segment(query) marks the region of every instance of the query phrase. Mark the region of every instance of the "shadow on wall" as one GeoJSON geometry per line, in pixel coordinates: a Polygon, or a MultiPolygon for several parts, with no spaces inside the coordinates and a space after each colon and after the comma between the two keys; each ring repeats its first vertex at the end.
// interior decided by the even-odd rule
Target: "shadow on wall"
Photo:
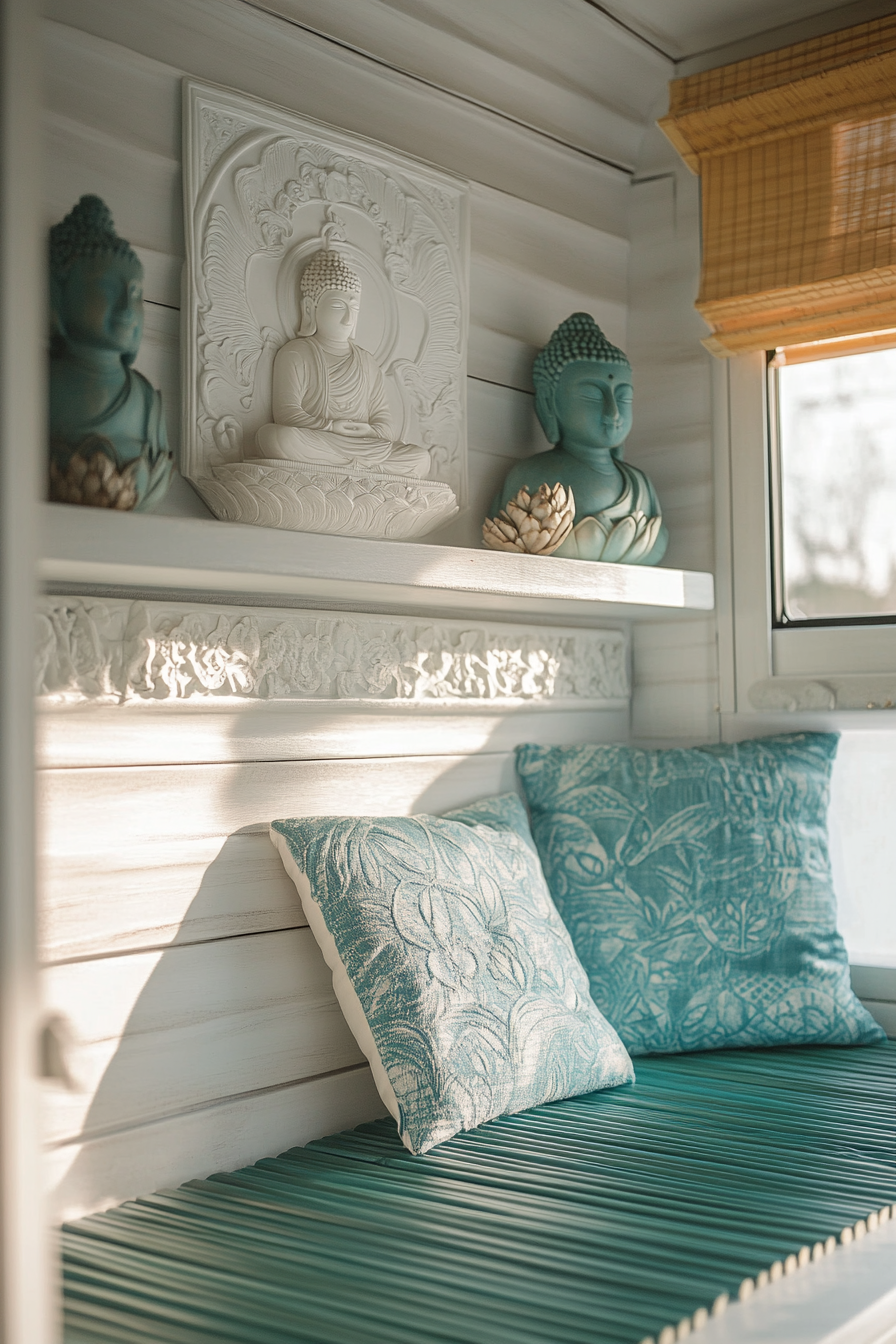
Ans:
{"type": "MultiPolygon", "coordinates": [[[[92,798],[91,815],[103,818],[91,832],[88,922],[96,934],[86,959],[56,966],[50,970],[53,1005],[71,1021],[75,1040],[70,1056],[77,1092],[54,1087],[48,1101],[53,1214],[70,1219],[162,1186],[241,1165],[384,1113],[367,1068],[333,997],[330,974],[304,921],[297,894],[267,836],[268,821],[282,815],[384,815],[443,811],[516,786],[511,754],[490,750],[494,719],[489,718],[477,750],[461,757],[452,719],[442,714],[435,734],[445,754],[364,759],[280,760],[90,771],[94,784],[110,799],[92,798]],[[197,816],[207,833],[196,835],[197,816]]],[[[593,714],[595,740],[606,739],[611,715],[593,714]]],[[[348,744],[333,716],[341,751],[364,748],[363,734],[348,744]]],[[[255,742],[259,732],[251,714],[241,721],[255,742]]],[[[244,752],[236,734],[229,747],[236,758],[244,752]]]]}

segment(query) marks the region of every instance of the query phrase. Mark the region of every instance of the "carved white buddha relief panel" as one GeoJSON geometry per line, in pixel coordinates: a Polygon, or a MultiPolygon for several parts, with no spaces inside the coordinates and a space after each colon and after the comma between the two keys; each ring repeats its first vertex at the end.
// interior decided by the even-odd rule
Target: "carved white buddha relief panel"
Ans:
{"type": "Polygon", "coordinates": [[[420,537],[446,521],[463,501],[466,463],[465,401],[468,251],[466,185],[377,146],[234,93],[185,81],[185,196],[187,247],[185,310],[185,419],[182,469],[219,518],[299,530],[397,538],[420,537]]]}

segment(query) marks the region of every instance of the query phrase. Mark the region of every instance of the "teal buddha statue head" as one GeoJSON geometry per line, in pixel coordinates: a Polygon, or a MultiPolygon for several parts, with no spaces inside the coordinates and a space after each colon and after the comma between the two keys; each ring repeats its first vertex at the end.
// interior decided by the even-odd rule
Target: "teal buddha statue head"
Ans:
{"type": "Polygon", "coordinates": [[[83,196],[73,210],[50,230],[49,251],[51,330],[50,391],[50,497],[56,501],[144,511],[160,500],[169,483],[173,464],[167,441],[160,395],[133,366],[143,333],[143,265],[127,241],[116,234],[111,213],[98,196],[83,196]]]}
{"type": "Polygon", "coordinates": [[[545,347],[537,354],[533,367],[536,413],[549,442],[586,461],[596,452],[609,452],[618,457],[631,429],[633,402],[631,366],[624,352],[609,341],[591,316],[585,313],[575,313],[558,326],[545,347]]]}
{"type": "Polygon", "coordinates": [[[50,229],[50,299],[53,336],[66,345],[116,353],[126,365],[132,364],[139,348],[143,327],[143,266],[128,242],[116,234],[109,208],[97,196],[83,196],[66,218],[50,229]]]}

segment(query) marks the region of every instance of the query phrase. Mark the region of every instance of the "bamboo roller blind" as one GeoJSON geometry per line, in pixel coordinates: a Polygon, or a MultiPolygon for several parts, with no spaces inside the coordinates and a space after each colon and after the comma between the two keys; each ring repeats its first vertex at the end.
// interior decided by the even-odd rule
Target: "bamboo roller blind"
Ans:
{"type": "Polygon", "coordinates": [[[658,123],[692,169],[702,175],[703,253],[701,288],[696,305],[713,332],[704,343],[714,354],[727,355],[896,328],[896,14],[671,83],[670,113],[658,123]]]}

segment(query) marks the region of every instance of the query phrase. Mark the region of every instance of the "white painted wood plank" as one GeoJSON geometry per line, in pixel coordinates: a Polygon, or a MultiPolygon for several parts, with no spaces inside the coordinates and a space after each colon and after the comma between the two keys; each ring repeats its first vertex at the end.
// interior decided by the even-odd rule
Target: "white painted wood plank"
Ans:
{"type": "Polygon", "coordinates": [[[884,1029],[888,1037],[896,1039],[896,1003],[892,1002],[863,998],[861,1001],[871,1015],[884,1029]]]}
{"type": "Polygon", "coordinates": [[[616,740],[625,732],[628,709],[524,707],[499,708],[467,702],[426,705],[391,703],[362,706],[352,702],[298,702],[286,706],[269,702],[218,705],[151,703],[122,706],[43,707],[38,717],[39,757],[43,768],[221,763],[245,761],[357,758],[361,744],[370,757],[406,757],[439,754],[450,746],[452,755],[510,751],[518,742],[533,741],[555,744],[616,740]]]}
{"type": "Polygon", "coordinates": [[[570,0],[558,0],[521,12],[513,0],[492,0],[487,8],[470,2],[453,5],[450,26],[434,5],[373,4],[360,0],[265,0],[264,7],[444,88],[499,108],[503,113],[602,156],[631,161],[637,153],[639,138],[636,132],[650,114],[653,101],[670,72],[671,63],[596,11],[570,0]]]}
{"type": "Polygon", "coordinates": [[[531,364],[537,351],[546,344],[556,326],[574,311],[589,311],[611,340],[623,348],[626,343],[626,306],[624,296],[618,293],[618,275],[611,279],[612,272],[596,273],[588,289],[583,292],[566,286],[554,279],[546,279],[500,261],[473,254],[471,258],[470,296],[472,324],[523,342],[528,349],[527,388],[531,377],[531,364]]]}
{"type": "Polygon", "coordinates": [[[126,0],[112,7],[104,0],[51,0],[48,17],[203,80],[223,84],[374,139],[451,171],[624,237],[628,175],[473,102],[453,96],[235,0],[193,0],[188,7],[179,0],[126,0]]]}
{"type": "Polygon", "coordinates": [[[468,438],[471,457],[477,453],[502,456],[514,460],[545,451],[549,446],[535,414],[533,397],[530,393],[470,377],[468,381],[468,438]]]}
{"type": "MultiPolygon", "coordinates": [[[[645,51],[643,40],[617,23],[606,5],[600,13],[584,12],[571,0],[549,0],[534,12],[519,9],[513,0],[497,0],[485,10],[476,0],[460,0],[451,13],[455,29],[477,45],[511,56],[522,70],[537,68],[552,72],[558,80],[574,82],[586,90],[595,78],[606,86],[601,96],[609,97],[611,89],[615,90],[614,103],[638,109],[639,121],[650,115],[652,102],[642,106],[637,99],[651,96],[652,81],[645,83],[639,72],[646,67],[661,72],[660,81],[667,79],[666,59],[654,49],[645,51]],[[604,47],[600,54],[591,49],[596,46],[604,47]]],[[[444,12],[439,0],[392,0],[395,9],[422,16],[439,31],[444,27],[444,12]]]]}
{"type": "Polygon", "coordinates": [[[43,772],[39,779],[39,811],[42,833],[42,946],[45,959],[51,960],[239,934],[304,924],[294,892],[266,836],[270,821],[282,816],[437,813],[516,786],[511,756],[501,753],[366,761],[283,762],[43,772]]]}
{"type": "Polygon", "coordinates": [[[471,186],[471,247],[473,255],[499,263],[527,276],[548,280],[575,292],[623,305],[627,304],[629,244],[626,230],[611,232],[597,226],[597,221],[583,222],[564,216],[556,203],[550,209],[473,182],[471,186]]]}
{"type": "MultiPolygon", "coordinates": [[[[172,211],[180,210],[179,192],[181,71],[67,25],[46,21],[47,105],[51,125],[58,125],[71,138],[69,159],[50,156],[47,193],[57,209],[70,208],[64,188],[73,186],[66,175],[96,156],[97,138],[113,137],[116,157],[150,155],[152,163],[167,163],[170,183],[144,181],[123,163],[117,180],[130,188],[120,208],[134,211],[134,238],[141,225],[140,215],[153,203],[146,197],[167,197],[172,211]],[[80,150],[75,142],[80,136],[85,142],[80,150]]],[[[626,278],[628,251],[624,225],[613,233],[563,215],[554,201],[549,209],[474,181],[471,191],[471,239],[473,254],[576,292],[624,305],[627,297],[626,278]]],[[[179,277],[163,296],[150,294],[156,301],[179,305],[179,277]]]]}
{"type": "Polygon", "coordinates": [[[180,70],[174,66],[162,64],[63,22],[59,24],[46,19],[42,23],[43,51],[46,75],[43,104],[48,112],[77,121],[83,128],[109,132],[131,146],[179,164],[181,153],[181,125],[179,97],[180,70]]]}
{"type": "MultiPolygon", "coordinates": [[[[631,199],[628,347],[634,370],[635,402],[633,431],[626,448],[627,459],[647,471],[656,488],[671,536],[666,562],[712,567],[715,559],[712,442],[711,359],[699,344],[706,327],[692,306],[699,275],[699,186],[658,131],[649,130],[645,138],[631,199]]],[[[683,635],[665,621],[648,630],[640,623],[633,641],[633,734],[644,745],[673,746],[719,739],[719,699],[715,621],[696,621],[683,635]]]]}
{"type": "Polygon", "coordinates": [[[404,815],[461,806],[487,794],[515,788],[511,758],[505,753],[482,753],[467,757],[450,755],[400,759],[311,761],[59,771],[43,772],[38,780],[45,854],[88,859],[99,852],[112,853],[143,846],[161,867],[165,860],[163,847],[167,842],[244,833],[265,833],[273,818],[301,815],[404,815]]]}
{"type": "MultiPolygon", "coordinates": [[[[186,807],[181,835],[162,837],[158,843],[121,844],[116,833],[94,829],[91,849],[75,856],[51,836],[55,817],[79,796],[77,778],[69,788],[61,777],[61,794],[51,785],[44,797],[54,794],[42,816],[48,852],[43,861],[41,952],[45,963],[297,927],[306,923],[295,890],[266,834],[192,835],[192,808],[186,807]]],[[[519,742],[561,743],[626,740],[628,732],[628,712],[563,711],[460,718],[409,713],[397,727],[392,716],[303,714],[278,737],[265,737],[265,727],[286,717],[266,713],[273,706],[263,706],[254,730],[238,722],[247,716],[226,710],[223,723],[200,713],[125,716],[114,710],[51,717],[51,725],[60,729],[58,755],[70,766],[89,753],[106,764],[125,764],[124,755],[144,761],[166,740],[198,753],[231,750],[272,751],[326,755],[356,753],[360,741],[370,750],[390,748],[400,757],[449,741],[456,750],[507,749],[519,742]],[[65,733],[61,718],[78,725],[80,748],[65,733]]],[[[462,802],[514,785],[512,775],[492,767],[470,787],[462,802]]],[[[153,808],[151,788],[138,791],[134,806],[153,808]]],[[[128,792],[128,772],[117,772],[112,787],[128,792]]],[[[166,792],[166,776],[164,770],[154,776],[157,792],[166,792]]],[[[306,796],[297,802],[297,810],[313,810],[306,796]]],[[[205,789],[206,773],[199,774],[196,789],[205,789]]],[[[355,778],[368,767],[355,765],[355,778]]],[[[345,796],[334,805],[346,810],[345,796]]]]}
{"type": "Polygon", "coordinates": [[[712,577],[708,574],[664,568],[609,564],[426,545],[295,533],[237,524],[83,509],[62,505],[43,506],[41,578],[48,581],[251,594],[256,593],[350,602],[382,609],[443,610],[468,615],[478,611],[503,612],[506,617],[534,617],[565,624],[595,624],[613,616],[690,614],[713,609],[712,577]]]}
{"type": "Polygon", "coordinates": [[[530,344],[507,334],[478,324],[472,324],[469,331],[468,350],[468,373],[473,377],[531,394],[533,389],[531,376],[534,350],[530,344]]]}
{"type": "Polygon", "coordinates": [[[132,1128],[84,1143],[61,1146],[48,1152],[46,1161],[50,1209],[54,1221],[72,1220],[159,1188],[176,1186],[188,1180],[239,1167],[386,1114],[368,1068],[364,1066],[246,1097],[238,1097],[176,1117],[132,1128]]]}
{"type": "Polygon", "coordinates": [[[44,116],[46,223],[50,224],[65,216],[83,193],[101,195],[112,211],[117,231],[139,247],[182,256],[184,251],[179,161],[133,145],[117,134],[114,121],[103,129],[89,128],[67,116],[46,112],[44,116]]]}
{"type": "Polygon", "coordinates": [[[154,859],[151,847],[143,845],[121,854],[98,846],[94,856],[45,858],[42,865],[43,879],[40,950],[45,963],[110,954],[300,927],[306,923],[296,892],[266,834],[170,838],[154,859]]]}
{"type": "Polygon", "coordinates": [[[852,988],[859,997],[896,1004],[896,954],[889,952],[868,963],[857,957],[851,957],[850,973],[852,988]]]}
{"type": "Polygon", "coordinates": [[[671,535],[665,563],[713,567],[711,375],[711,358],[699,343],[707,328],[692,305],[699,281],[700,249],[699,182],[685,168],[659,131],[653,129],[645,137],[645,153],[652,158],[651,172],[631,189],[628,352],[635,374],[634,425],[626,450],[627,459],[644,468],[655,485],[671,535]]]}
{"type": "Polygon", "coordinates": [[[714,697],[717,692],[716,682],[698,681],[688,682],[670,682],[663,684],[649,684],[638,688],[633,696],[632,717],[632,737],[637,745],[654,747],[695,745],[719,740],[719,715],[714,697]]]}
{"type": "Polygon", "coordinates": [[[331,974],[308,927],[57,966],[43,973],[47,1009],[65,1018],[70,1034],[64,1060],[77,1089],[47,1088],[44,1116],[44,1141],[56,1145],[160,1119],[227,1097],[289,1083],[364,1061],[333,994],[331,974]]]}
{"type": "Polygon", "coordinates": [[[633,628],[633,672],[635,683],[642,686],[684,681],[715,682],[717,669],[716,642],[714,624],[710,621],[695,621],[684,627],[681,623],[638,625],[633,628]]]}

